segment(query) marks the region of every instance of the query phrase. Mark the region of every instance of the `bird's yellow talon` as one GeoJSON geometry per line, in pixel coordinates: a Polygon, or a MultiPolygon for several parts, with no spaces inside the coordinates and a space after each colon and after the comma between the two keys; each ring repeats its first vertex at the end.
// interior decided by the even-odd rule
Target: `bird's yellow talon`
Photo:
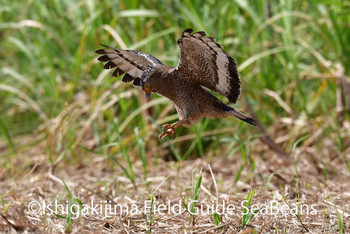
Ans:
{"type": "Polygon", "coordinates": [[[166,125],[162,125],[162,127],[161,127],[163,131],[159,136],[159,137],[161,140],[165,137],[169,135],[172,135],[173,139],[175,139],[176,133],[175,128],[173,127],[169,124],[164,124],[166,125]]]}

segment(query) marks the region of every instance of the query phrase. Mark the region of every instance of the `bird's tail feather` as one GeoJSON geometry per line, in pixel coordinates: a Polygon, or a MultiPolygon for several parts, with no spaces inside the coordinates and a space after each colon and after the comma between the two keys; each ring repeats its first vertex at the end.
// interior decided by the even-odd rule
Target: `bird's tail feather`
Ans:
{"type": "Polygon", "coordinates": [[[247,116],[241,112],[236,110],[233,108],[227,112],[229,113],[229,114],[243,121],[252,125],[256,126],[256,123],[254,119],[247,116]]]}

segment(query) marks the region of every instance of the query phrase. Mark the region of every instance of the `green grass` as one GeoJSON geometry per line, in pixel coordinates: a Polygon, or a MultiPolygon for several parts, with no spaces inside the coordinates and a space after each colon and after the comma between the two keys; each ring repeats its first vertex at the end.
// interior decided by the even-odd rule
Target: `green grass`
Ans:
{"type": "Polygon", "coordinates": [[[198,208],[196,208],[196,204],[200,201],[198,201],[199,192],[201,187],[202,181],[202,169],[201,167],[197,180],[195,176],[196,169],[195,166],[192,170],[192,196],[189,202],[190,202],[190,206],[188,206],[183,200],[182,202],[184,206],[190,215],[190,223],[191,221],[192,225],[195,225],[195,221],[196,215],[199,215],[198,208]]]}
{"type": "MultiPolygon", "coordinates": [[[[213,36],[237,62],[243,88],[241,97],[235,107],[252,115],[251,109],[258,118],[263,128],[282,150],[293,156],[298,190],[299,180],[298,162],[305,159],[297,157],[299,150],[309,150],[323,171],[325,184],[336,170],[332,166],[332,162],[340,162],[347,166],[346,176],[350,175],[349,147],[350,77],[350,5],[348,1],[336,0],[304,1],[300,0],[268,1],[239,0],[229,1],[200,0],[168,1],[157,0],[117,1],[92,0],[80,1],[21,1],[0,0],[1,7],[0,12],[0,141],[6,143],[6,147],[0,149],[1,173],[8,175],[27,174],[31,167],[28,163],[19,167],[13,159],[31,156],[31,150],[45,154],[48,165],[63,168],[68,165],[93,165],[95,158],[107,159],[107,167],[120,169],[136,189],[140,173],[136,173],[134,163],[140,161],[142,166],[142,180],[147,184],[147,179],[152,173],[152,163],[165,155],[179,162],[177,169],[177,180],[181,172],[181,162],[195,158],[238,157],[242,166],[233,173],[232,188],[240,179],[248,183],[255,180],[254,173],[260,173],[256,158],[268,158],[273,151],[263,151],[268,147],[258,139],[264,135],[257,129],[233,118],[212,120],[206,119],[189,128],[178,128],[175,141],[158,139],[161,124],[175,122],[179,117],[167,98],[152,95],[150,102],[144,103],[141,92],[130,84],[122,83],[120,78],[112,77],[110,72],[104,70],[94,51],[100,48],[100,42],[114,47],[135,49],[153,55],[169,66],[177,66],[179,51],[176,42],[183,30],[190,27],[197,31],[204,30],[209,36],[213,36]]],[[[272,179],[278,176],[278,172],[269,173],[270,177],[264,183],[267,191],[272,179]]],[[[216,226],[225,222],[219,217],[214,217],[216,226]]],[[[249,222],[251,217],[246,216],[242,222],[244,228],[249,222]]],[[[7,208],[5,195],[2,201],[3,210],[7,208]]],[[[199,192],[193,181],[193,195],[199,192]]]]}
{"type": "Polygon", "coordinates": [[[339,233],[342,234],[344,233],[344,227],[343,218],[341,214],[337,211],[338,224],[339,228],[339,233]]]}
{"type": "MultiPolygon", "coordinates": [[[[343,76],[349,76],[350,50],[346,42],[350,40],[349,25],[349,4],[342,1],[226,1],[220,2],[208,1],[204,4],[200,1],[174,1],[170,7],[163,1],[88,1],[81,2],[49,1],[44,3],[35,1],[24,4],[11,1],[2,1],[4,8],[0,11],[2,48],[0,52],[0,91],[1,135],[8,143],[11,153],[24,146],[12,139],[23,134],[44,134],[40,141],[49,141],[48,150],[55,158],[62,150],[58,145],[70,145],[69,154],[74,154],[84,142],[84,135],[95,130],[99,132],[98,144],[102,147],[116,141],[113,119],[118,118],[121,129],[120,136],[126,148],[140,146],[134,131],[135,127],[139,128],[139,136],[148,139],[151,134],[158,135],[157,131],[149,132],[149,126],[143,116],[136,90],[128,84],[113,83],[118,80],[102,70],[102,64],[96,62],[95,50],[103,43],[118,47],[134,48],[153,55],[169,65],[176,66],[179,54],[175,41],[186,27],[205,31],[216,39],[238,63],[243,85],[243,95],[247,97],[263,125],[269,130],[276,125],[290,132],[290,139],[283,147],[287,152],[292,151],[288,146],[302,135],[322,125],[324,134],[333,135],[337,128],[336,117],[336,91],[340,88],[334,76],[337,71],[343,70],[343,76]],[[309,126],[303,129],[293,125],[281,123],[280,118],[301,119],[309,126]],[[266,90],[271,90],[283,101],[284,105],[272,96],[266,94],[266,90]],[[53,121],[57,121],[57,126],[53,130],[53,121]],[[335,119],[329,123],[326,119],[335,119]]],[[[232,135],[239,135],[242,139],[258,131],[233,119],[222,121],[204,121],[188,129],[179,129],[178,136],[194,133],[196,140],[188,143],[169,144],[168,148],[187,158],[190,154],[203,157],[214,148],[219,148],[223,143],[203,133],[232,126],[237,126],[235,133],[224,133],[217,137],[229,137],[235,146],[232,135]]],[[[157,124],[177,119],[175,114],[171,119],[157,118],[168,102],[152,105],[154,119],[157,124]]],[[[341,137],[334,139],[334,144],[343,145],[341,137]]],[[[240,101],[237,108],[244,110],[244,102],[240,101]]]]}
{"type": "Polygon", "coordinates": [[[243,229],[246,228],[249,223],[254,217],[258,212],[260,208],[252,209],[250,207],[252,200],[253,197],[255,193],[255,191],[251,191],[247,194],[246,201],[244,204],[244,208],[242,220],[242,224],[241,228],[243,229]],[[250,208],[252,210],[249,210],[250,208]],[[249,209],[247,209],[248,207],[249,209]]]}
{"type": "Polygon", "coordinates": [[[5,205],[5,202],[2,194],[0,192],[1,203],[2,207],[2,210],[5,214],[6,213],[8,208],[9,208],[11,202],[9,199],[8,201],[5,205]]]}
{"type": "Polygon", "coordinates": [[[219,226],[222,221],[222,219],[220,215],[215,212],[213,214],[213,218],[216,226],[219,226]]]}
{"type": "MultiPolygon", "coordinates": [[[[83,204],[81,200],[77,198],[73,198],[73,196],[63,179],[62,180],[66,191],[66,195],[68,200],[68,205],[67,216],[64,216],[60,214],[54,214],[59,218],[64,219],[66,220],[65,229],[68,233],[72,232],[72,228],[74,219],[79,218],[80,220],[81,215],[82,207],[83,209],[83,204]],[[76,207],[72,207],[77,203],[79,206],[79,208],[77,212],[76,207]],[[75,217],[73,217],[77,215],[79,216],[75,217]],[[76,213],[79,212],[78,214],[76,213]]],[[[62,195],[61,197],[57,200],[61,200],[62,199],[62,195]]]]}
{"type": "Polygon", "coordinates": [[[151,196],[150,203],[150,208],[149,215],[145,218],[149,218],[148,219],[147,223],[149,227],[148,232],[151,233],[151,230],[152,226],[156,220],[157,218],[157,214],[154,218],[153,215],[153,211],[155,195],[158,190],[162,185],[169,177],[169,176],[163,180],[157,187],[153,192],[151,196]]]}

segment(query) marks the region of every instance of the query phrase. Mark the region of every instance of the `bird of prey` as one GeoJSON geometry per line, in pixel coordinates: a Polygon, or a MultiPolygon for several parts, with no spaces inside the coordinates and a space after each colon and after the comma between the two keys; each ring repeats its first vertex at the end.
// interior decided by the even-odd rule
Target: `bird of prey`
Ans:
{"type": "Polygon", "coordinates": [[[227,54],[220,45],[216,43],[214,38],[206,36],[206,32],[200,31],[192,34],[193,30],[189,28],[182,33],[182,38],[178,39],[177,43],[180,48],[180,58],[178,64],[175,68],[165,65],[156,58],[148,54],[133,50],[118,49],[103,45],[101,45],[107,48],[97,50],[96,53],[102,55],[97,59],[102,62],[108,62],[103,66],[106,69],[116,68],[112,75],[117,77],[123,75],[122,82],[133,82],[133,86],[140,86],[148,98],[151,92],[154,92],[164,96],[173,101],[180,120],[171,124],[166,124],[162,126],[162,132],[159,137],[161,139],[169,135],[175,138],[176,128],[183,126],[188,127],[199,121],[204,117],[211,118],[221,118],[233,116],[252,125],[256,125],[254,119],[250,118],[241,112],[225,104],[207,90],[212,90],[226,97],[231,103],[235,103],[239,97],[241,89],[241,84],[234,59],[227,54]]]}

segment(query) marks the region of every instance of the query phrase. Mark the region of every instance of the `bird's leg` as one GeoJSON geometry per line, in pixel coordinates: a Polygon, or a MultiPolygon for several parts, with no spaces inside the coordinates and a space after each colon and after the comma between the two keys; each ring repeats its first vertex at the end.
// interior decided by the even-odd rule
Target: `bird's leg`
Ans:
{"type": "Polygon", "coordinates": [[[176,132],[175,129],[180,126],[184,124],[187,121],[183,120],[181,120],[172,124],[165,124],[161,126],[161,127],[163,131],[159,136],[159,137],[161,140],[165,137],[169,135],[173,135],[172,136],[174,140],[176,136],[176,132]]]}

